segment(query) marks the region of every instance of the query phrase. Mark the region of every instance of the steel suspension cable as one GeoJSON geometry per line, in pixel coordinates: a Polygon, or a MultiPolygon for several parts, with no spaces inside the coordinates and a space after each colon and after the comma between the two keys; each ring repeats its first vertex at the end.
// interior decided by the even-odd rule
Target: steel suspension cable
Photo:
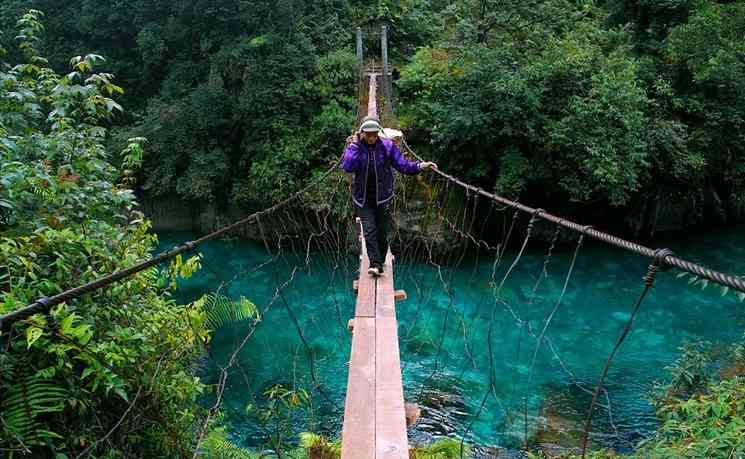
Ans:
{"type": "MultiPolygon", "coordinates": [[[[613,246],[627,250],[651,259],[655,256],[656,250],[637,243],[600,231],[554,215],[547,212],[541,211],[539,217],[544,220],[549,221],[578,233],[583,233],[588,237],[601,241],[613,246]]],[[[671,266],[703,278],[745,293],[745,278],[735,276],[710,269],[706,267],[675,256],[670,252],[661,261],[666,266],[671,266]]],[[[436,173],[455,184],[499,203],[509,206],[525,213],[532,214],[539,210],[523,204],[486,191],[481,188],[467,183],[438,169],[432,169],[436,173]]],[[[419,161],[423,160],[408,144],[404,139],[403,144],[419,161]]]]}
{"type": "Polygon", "coordinates": [[[337,169],[339,162],[335,161],[331,167],[300,190],[274,205],[214,231],[194,240],[186,242],[171,249],[163,252],[150,259],[128,268],[114,272],[84,285],[67,290],[51,297],[43,297],[24,307],[0,317],[0,331],[6,330],[14,323],[28,318],[38,313],[44,313],[50,311],[52,307],[100,289],[120,280],[128,277],[173,258],[180,254],[190,252],[200,245],[210,240],[218,237],[244,225],[256,223],[260,217],[264,216],[284,207],[315,186],[337,169]]]}
{"type": "Polygon", "coordinates": [[[606,377],[613,359],[631,329],[636,316],[644,300],[654,284],[658,272],[666,268],[663,261],[669,252],[667,249],[661,249],[655,253],[644,277],[644,287],[637,300],[630,316],[624,327],[624,328],[615,345],[607,358],[597,385],[594,391],[591,403],[587,414],[583,436],[582,449],[582,458],[585,458],[587,446],[592,425],[592,420],[599,393],[603,390],[606,377]]]}

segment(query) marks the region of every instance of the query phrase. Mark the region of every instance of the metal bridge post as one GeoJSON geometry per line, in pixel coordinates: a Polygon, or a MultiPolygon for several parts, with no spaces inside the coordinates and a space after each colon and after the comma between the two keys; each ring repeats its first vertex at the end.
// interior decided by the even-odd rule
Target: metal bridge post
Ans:
{"type": "Polygon", "coordinates": [[[388,52],[387,35],[388,29],[386,25],[383,25],[381,35],[381,46],[383,65],[383,84],[384,94],[387,101],[387,104],[391,110],[393,110],[391,76],[389,67],[388,56],[388,52]]]}
{"type": "Polygon", "coordinates": [[[356,32],[356,49],[357,61],[360,68],[362,68],[363,64],[363,50],[362,31],[361,27],[357,27],[356,32]]]}

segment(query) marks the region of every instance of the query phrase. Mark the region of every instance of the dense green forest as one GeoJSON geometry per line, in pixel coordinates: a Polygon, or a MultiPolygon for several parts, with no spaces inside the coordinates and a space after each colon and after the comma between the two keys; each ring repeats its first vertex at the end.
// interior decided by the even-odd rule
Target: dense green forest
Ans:
{"type": "MultiPolygon", "coordinates": [[[[161,0],[96,1],[4,0],[0,10],[0,314],[146,258],[157,245],[149,222],[138,209],[135,195],[152,198],[175,196],[201,207],[258,209],[291,194],[337,158],[357,115],[357,77],[353,32],[358,25],[390,24],[392,60],[400,76],[394,84],[398,119],[412,146],[446,170],[490,190],[579,216],[587,223],[605,216],[615,230],[642,233],[738,220],[745,216],[745,2],[674,0],[518,0],[299,1],[161,0]]],[[[216,324],[215,301],[179,305],[170,296],[175,279],[199,268],[199,258],[179,259],[164,271],[148,270],[110,289],[30,320],[0,338],[0,454],[15,457],[189,457],[207,410],[196,402],[206,389],[193,372],[216,324]]],[[[658,397],[661,432],[642,447],[640,457],[721,457],[745,443],[743,380],[745,349],[732,349],[734,363],[726,375],[713,370],[701,350],[689,350],[673,368],[673,380],[658,397]]],[[[210,422],[204,457],[251,457],[226,441],[218,419],[210,422]]],[[[310,436],[305,449],[326,448],[333,458],[339,447],[310,436]]],[[[366,41],[367,52],[378,53],[373,39],[366,41]]]]}
{"type": "MultiPolygon", "coordinates": [[[[129,137],[146,137],[149,142],[138,184],[148,196],[177,195],[198,205],[260,207],[294,190],[336,156],[353,123],[356,104],[353,31],[357,25],[390,24],[392,59],[401,76],[395,85],[399,118],[412,143],[444,168],[486,188],[588,219],[589,214],[604,216],[612,229],[641,231],[681,229],[690,225],[728,222],[742,217],[745,206],[745,155],[743,138],[745,49],[742,39],[745,4],[741,2],[681,1],[445,1],[427,0],[358,2],[343,0],[317,2],[173,1],[83,2],[74,6],[56,1],[8,1],[2,5],[3,31],[30,5],[47,13],[42,49],[54,68],[64,72],[69,57],[90,51],[108,59],[100,70],[113,73],[126,92],[118,100],[128,111],[117,119],[109,142],[119,151],[129,137]]],[[[377,36],[365,40],[366,55],[378,55],[377,36]]],[[[15,34],[7,33],[4,42],[11,43],[15,34]]]]}

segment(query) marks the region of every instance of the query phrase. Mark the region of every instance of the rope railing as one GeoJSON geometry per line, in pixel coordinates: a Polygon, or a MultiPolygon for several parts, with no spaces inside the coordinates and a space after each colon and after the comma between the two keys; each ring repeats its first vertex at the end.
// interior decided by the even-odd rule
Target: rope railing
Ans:
{"type": "MultiPolygon", "coordinates": [[[[539,218],[608,244],[617,247],[633,252],[648,258],[653,258],[665,251],[661,259],[663,263],[662,268],[674,267],[699,277],[707,279],[745,294],[745,279],[743,278],[720,272],[675,256],[669,249],[660,249],[656,250],[628,240],[597,230],[590,226],[580,224],[549,213],[542,209],[537,209],[484,190],[479,187],[467,183],[458,178],[436,168],[434,172],[449,181],[467,190],[488,198],[495,202],[508,206],[525,213],[535,215],[539,218]]],[[[402,139],[403,146],[418,160],[424,161],[408,144],[405,139],[402,139]]],[[[391,94],[386,94],[386,107],[392,110],[391,94]]],[[[391,117],[395,118],[395,114],[391,117]]]]}
{"type": "MultiPolygon", "coordinates": [[[[581,457],[585,459],[592,426],[593,416],[598,405],[602,405],[598,399],[601,392],[605,396],[610,417],[610,400],[605,384],[609,369],[619,349],[632,328],[634,320],[642,303],[652,287],[658,272],[673,267],[732,289],[745,293],[745,278],[720,272],[678,257],[669,249],[653,249],[645,246],[573,221],[551,214],[540,208],[534,208],[477,187],[439,169],[433,171],[448,182],[463,188],[467,195],[474,193],[476,197],[482,196],[488,198],[491,202],[515,209],[515,218],[520,212],[532,215],[526,233],[526,241],[530,236],[533,225],[538,218],[555,224],[557,228],[565,228],[580,234],[578,248],[585,238],[592,238],[613,246],[650,258],[650,263],[644,278],[644,289],[635,303],[632,313],[605,362],[603,370],[592,394],[592,400],[586,415],[582,439],[581,457]]],[[[577,254],[575,250],[570,270],[559,300],[545,322],[537,342],[532,361],[529,379],[532,375],[533,368],[542,340],[564,292],[575,263],[577,254]]],[[[403,138],[402,145],[418,160],[424,161],[403,138]]],[[[491,385],[479,407],[479,412],[483,409],[487,396],[495,391],[491,385]]],[[[527,445],[527,403],[525,409],[525,428],[524,441],[527,445]]],[[[491,335],[492,331],[490,322],[488,343],[491,357],[491,335]]],[[[392,107],[391,99],[385,101],[386,108],[392,107]]],[[[470,239],[480,248],[480,243],[471,237],[470,239]]],[[[520,250],[520,255],[525,247],[525,241],[520,250]]],[[[467,432],[473,425],[475,418],[468,427],[467,432]]],[[[612,426],[616,429],[613,420],[609,418],[612,426]]],[[[493,364],[490,356],[490,365],[493,372],[493,364]]],[[[463,447],[464,438],[461,442],[461,452],[463,447]]],[[[395,121],[395,113],[390,118],[395,121]]],[[[512,308],[507,308],[514,314],[512,308]]],[[[451,224],[451,230],[455,230],[451,224]]]]}
{"type": "Polygon", "coordinates": [[[46,314],[55,306],[95,291],[171,259],[181,254],[190,252],[202,244],[227,233],[244,225],[256,223],[263,216],[274,212],[284,207],[321,182],[338,168],[339,161],[335,161],[331,167],[304,187],[283,200],[272,206],[252,214],[233,223],[220,228],[197,239],[185,242],[152,258],[130,267],[107,275],[81,286],[70,289],[50,297],[42,297],[22,308],[0,316],[0,331],[7,331],[12,324],[40,313],[46,314]]]}
{"type": "MultiPolygon", "coordinates": [[[[451,182],[467,190],[525,213],[535,215],[539,218],[616,247],[630,251],[648,258],[663,255],[661,259],[664,263],[664,268],[673,267],[738,291],[745,293],[745,279],[711,269],[675,256],[669,249],[653,249],[631,241],[597,230],[590,226],[583,225],[549,213],[542,209],[534,208],[487,191],[479,187],[467,183],[452,175],[435,168],[434,172],[451,182]]],[[[404,140],[403,145],[419,160],[423,160],[404,140]]]]}

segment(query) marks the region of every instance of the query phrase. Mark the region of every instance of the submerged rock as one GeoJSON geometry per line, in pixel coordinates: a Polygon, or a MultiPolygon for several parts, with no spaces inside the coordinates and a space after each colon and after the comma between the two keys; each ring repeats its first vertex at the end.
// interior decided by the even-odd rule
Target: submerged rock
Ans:
{"type": "Polygon", "coordinates": [[[583,435],[583,420],[579,413],[571,411],[563,402],[567,397],[562,388],[558,387],[549,391],[540,410],[540,417],[534,434],[528,443],[534,445],[547,457],[560,457],[564,455],[571,454],[581,447],[583,435]]]}
{"type": "Polygon", "coordinates": [[[528,457],[526,453],[519,450],[494,446],[478,446],[473,449],[473,459],[527,459],[528,457]]]}
{"type": "Polygon", "coordinates": [[[618,311],[611,313],[611,318],[619,322],[625,323],[630,319],[631,315],[631,314],[627,312],[618,311]]]}
{"type": "Polygon", "coordinates": [[[448,436],[454,435],[463,422],[471,415],[469,409],[461,395],[452,393],[448,393],[437,390],[425,390],[422,395],[419,401],[419,405],[421,413],[417,426],[417,430],[425,432],[435,437],[448,436]]]}

